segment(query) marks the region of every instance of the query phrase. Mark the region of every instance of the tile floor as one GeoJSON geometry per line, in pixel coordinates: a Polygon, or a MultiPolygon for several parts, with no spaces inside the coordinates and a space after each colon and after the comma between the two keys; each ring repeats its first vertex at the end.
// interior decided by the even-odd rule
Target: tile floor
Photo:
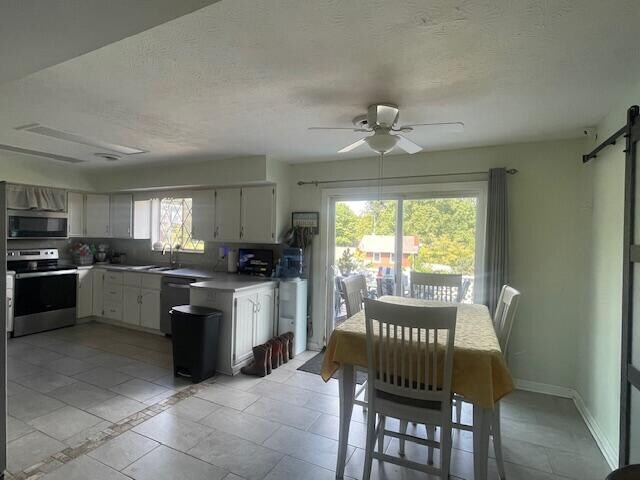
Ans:
{"type": "MultiPolygon", "coordinates": [[[[338,430],[338,388],[335,379],[326,384],[318,376],[295,370],[315,352],[306,352],[265,378],[217,376],[189,397],[67,463],[54,462],[43,480],[102,480],[135,479],[244,480],[334,479],[338,430]]],[[[9,470],[16,473],[70,446],[77,446],[126,417],[165,399],[188,385],[171,377],[170,342],[161,337],[93,323],[9,341],[9,470]]],[[[504,450],[508,478],[515,480],[602,480],[608,472],[608,467],[571,400],[517,391],[505,398],[502,405],[504,450]]],[[[360,479],[364,459],[365,415],[357,406],[352,419],[346,476],[360,479]]],[[[452,460],[452,479],[472,480],[472,438],[469,432],[455,432],[452,460]]],[[[393,465],[374,463],[372,478],[405,480],[431,478],[393,465]]],[[[407,443],[407,458],[426,462],[425,448],[407,443]]],[[[387,453],[397,453],[397,440],[391,439],[386,442],[387,453]]],[[[498,479],[494,459],[490,460],[490,479],[498,479]]],[[[470,409],[463,413],[469,422],[470,409]]]]}

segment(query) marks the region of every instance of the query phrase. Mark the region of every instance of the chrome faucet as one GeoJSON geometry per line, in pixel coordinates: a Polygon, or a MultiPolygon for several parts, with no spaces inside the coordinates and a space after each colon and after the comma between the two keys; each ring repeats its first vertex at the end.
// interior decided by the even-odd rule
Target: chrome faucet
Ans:
{"type": "Polygon", "coordinates": [[[178,253],[181,248],[180,244],[175,245],[175,248],[171,243],[167,243],[163,245],[161,255],[166,255],[167,246],[169,249],[169,264],[171,268],[175,268],[179,267],[178,260],[178,253]]]}

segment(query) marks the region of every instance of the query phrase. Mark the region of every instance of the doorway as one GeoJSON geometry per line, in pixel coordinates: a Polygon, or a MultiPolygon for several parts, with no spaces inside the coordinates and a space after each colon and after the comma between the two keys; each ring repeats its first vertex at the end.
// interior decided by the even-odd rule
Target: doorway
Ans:
{"type": "Polygon", "coordinates": [[[484,253],[486,182],[470,182],[465,184],[438,184],[418,187],[410,186],[387,188],[382,192],[374,189],[335,190],[325,193],[329,223],[326,255],[328,300],[326,307],[327,336],[347,318],[346,298],[342,283],[345,278],[357,275],[363,276],[368,298],[378,298],[385,295],[410,296],[409,281],[411,272],[461,274],[464,292],[460,299],[464,302],[471,303],[480,299],[482,286],[480,274],[484,253]]]}

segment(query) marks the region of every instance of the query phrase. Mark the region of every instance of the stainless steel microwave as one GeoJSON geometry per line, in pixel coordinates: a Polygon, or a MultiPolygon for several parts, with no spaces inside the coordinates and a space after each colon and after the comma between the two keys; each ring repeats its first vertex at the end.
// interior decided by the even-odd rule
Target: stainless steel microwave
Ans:
{"type": "Polygon", "coordinates": [[[7,239],[45,239],[68,238],[68,216],[66,212],[58,212],[27,210],[7,210],[7,239]]]}

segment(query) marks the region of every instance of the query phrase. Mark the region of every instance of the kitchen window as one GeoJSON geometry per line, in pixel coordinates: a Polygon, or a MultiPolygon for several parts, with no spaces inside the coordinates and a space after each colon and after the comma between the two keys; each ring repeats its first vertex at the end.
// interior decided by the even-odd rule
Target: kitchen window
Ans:
{"type": "Polygon", "coordinates": [[[204,241],[192,238],[192,198],[186,197],[175,198],[173,197],[166,197],[159,199],[155,199],[152,204],[152,248],[160,244],[173,246],[180,245],[180,251],[198,253],[204,253],[204,241]]]}

